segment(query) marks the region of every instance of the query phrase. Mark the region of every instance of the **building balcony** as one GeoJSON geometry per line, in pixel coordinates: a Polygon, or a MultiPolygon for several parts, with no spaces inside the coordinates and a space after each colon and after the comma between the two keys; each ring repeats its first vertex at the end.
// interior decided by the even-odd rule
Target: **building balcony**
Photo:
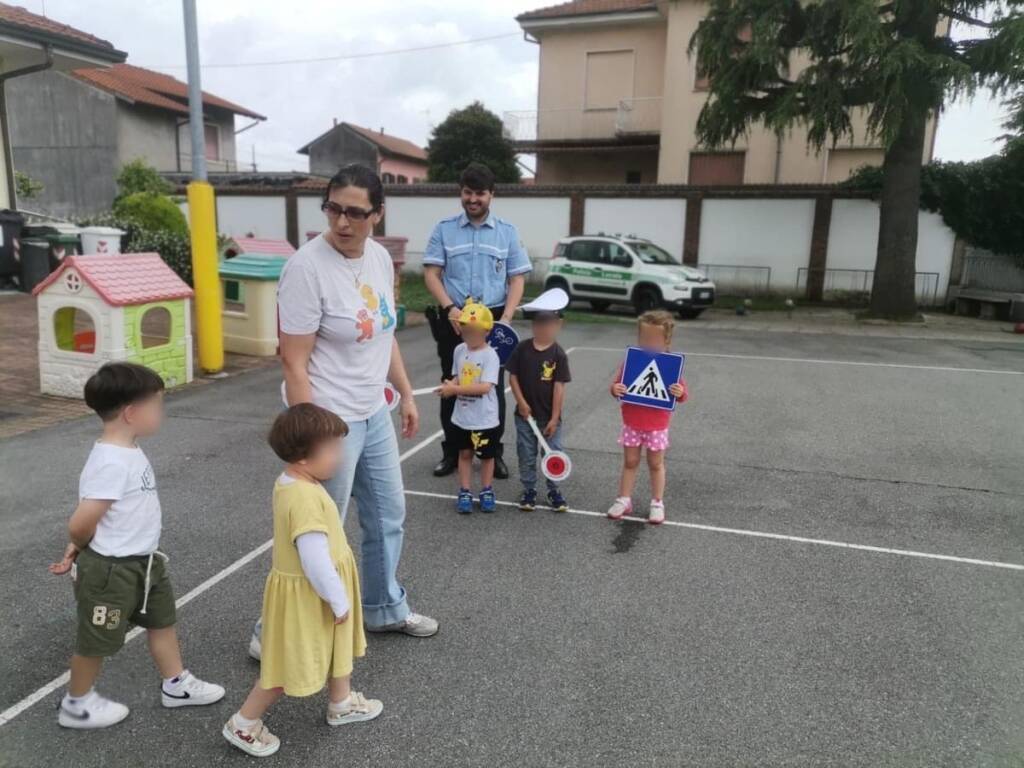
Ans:
{"type": "Polygon", "coordinates": [[[546,110],[505,112],[503,118],[504,136],[519,149],[531,149],[545,144],[632,143],[648,143],[659,136],[661,124],[661,97],[643,97],[622,100],[614,107],[603,109],[564,108],[546,110]]]}

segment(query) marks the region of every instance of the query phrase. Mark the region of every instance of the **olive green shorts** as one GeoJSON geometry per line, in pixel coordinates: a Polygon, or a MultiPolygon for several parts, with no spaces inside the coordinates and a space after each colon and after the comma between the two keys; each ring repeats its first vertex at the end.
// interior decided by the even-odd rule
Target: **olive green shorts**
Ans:
{"type": "Polygon", "coordinates": [[[148,556],[116,557],[103,556],[87,548],[77,556],[77,574],[74,591],[77,602],[77,630],[76,653],[81,656],[94,657],[110,656],[116,653],[123,644],[129,623],[148,629],[166,628],[176,623],[175,597],[166,570],[163,558],[154,555],[150,575],[150,591],[145,613],[141,612],[144,600],[148,556]]]}

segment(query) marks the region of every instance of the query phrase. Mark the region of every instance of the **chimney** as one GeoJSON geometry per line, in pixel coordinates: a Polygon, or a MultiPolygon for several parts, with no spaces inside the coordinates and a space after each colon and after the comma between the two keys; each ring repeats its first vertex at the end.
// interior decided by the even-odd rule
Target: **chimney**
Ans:
{"type": "Polygon", "coordinates": [[[336,117],[334,117],[333,120],[333,126],[337,127],[338,121],[336,117]]]}
{"type": "Polygon", "coordinates": [[[380,129],[380,134],[383,135],[384,135],[384,128],[382,125],[380,129]]]}

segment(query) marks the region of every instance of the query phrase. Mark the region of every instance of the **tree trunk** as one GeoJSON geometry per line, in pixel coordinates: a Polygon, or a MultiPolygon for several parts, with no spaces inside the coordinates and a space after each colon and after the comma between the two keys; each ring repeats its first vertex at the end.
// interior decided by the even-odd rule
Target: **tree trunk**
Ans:
{"type": "Polygon", "coordinates": [[[869,313],[873,316],[900,320],[916,318],[915,280],[921,169],[928,113],[923,112],[906,116],[895,141],[886,152],[883,165],[883,182],[880,205],[880,216],[877,254],[869,313]]]}

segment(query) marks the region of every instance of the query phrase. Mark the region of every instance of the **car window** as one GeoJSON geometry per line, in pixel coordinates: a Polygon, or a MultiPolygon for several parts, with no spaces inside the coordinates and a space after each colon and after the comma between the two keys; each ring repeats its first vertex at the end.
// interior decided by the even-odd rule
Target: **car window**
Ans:
{"type": "Polygon", "coordinates": [[[558,243],[555,247],[553,258],[561,258],[566,256],[567,245],[563,243],[558,243]]]}
{"type": "Polygon", "coordinates": [[[568,258],[573,261],[591,263],[595,263],[599,262],[601,258],[600,247],[602,243],[598,241],[588,241],[583,240],[573,242],[570,247],[568,258]]]}
{"type": "Polygon", "coordinates": [[[627,267],[632,266],[632,258],[626,249],[616,243],[609,243],[608,262],[611,266],[627,267]]]}
{"type": "Polygon", "coordinates": [[[631,241],[629,244],[644,263],[648,264],[677,265],[681,263],[665,250],[647,241],[631,241]]]}

